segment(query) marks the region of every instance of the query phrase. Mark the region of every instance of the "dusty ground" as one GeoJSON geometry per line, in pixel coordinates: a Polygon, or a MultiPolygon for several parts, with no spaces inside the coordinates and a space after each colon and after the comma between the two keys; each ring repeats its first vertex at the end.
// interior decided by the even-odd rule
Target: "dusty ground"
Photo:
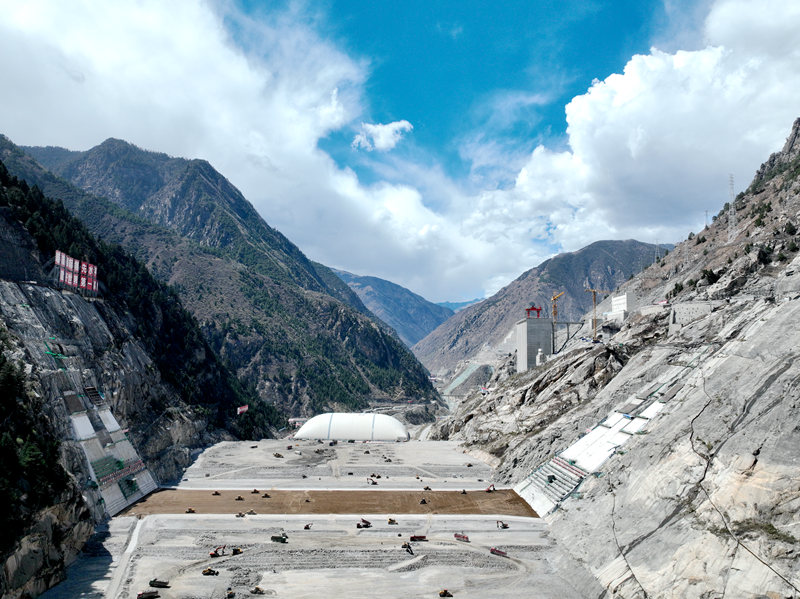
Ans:
{"type": "Polygon", "coordinates": [[[248,597],[256,585],[265,591],[265,596],[304,599],[437,597],[440,590],[447,587],[458,599],[524,597],[579,599],[602,594],[594,578],[551,539],[547,525],[509,488],[486,493],[495,476],[491,466],[452,442],[413,441],[408,443],[326,444],[270,440],[256,443],[221,443],[199,454],[181,480],[141,501],[100,529],[79,559],[68,571],[68,579],[43,595],[41,599],[133,599],[148,588],[151,578],[169,580],[170,588],[158,590],[162,599],[222,599],[230,586],[236,597],[248,597]],[[225,544],[225,555],[213,559],[208,552],[225,544]],[[288,536],[287,544],[270,541],[283,530],[288,536]],[[372,522],[370,529],[356,527],[362,517],[372,522]],[[492,546],[508,553],[507,558],[489,553],[492,546]],[[205,567],[219,571],[219,576],[202,576],[205,567]],[[411,535],[426,535],[427,542],[411,542],[411,535]],[[454,533],[469,535],[469,544],[455,539],[454,533]],[[234,514],[252,509],[257,513],[240,518],[234,514]],[[243,554],[232,556],[232,547],[241,547],[243,554]],[[503,520],[509,527],[499,528],[496,521],[503,520]],[[413,554],[401,546],[410,542],[413,554]],[[375,486],[368,479],[380,475],[375,486]],[[183,513],[190,505],[197,513],[183,513]]]}
{"type": "Polygon", "coordinates": [[[491,514],[537,517],[536,513],[513,490],[503,489],[494,492],[470,491],[465,495],[458,491],[333,491],[311,490],[307,491],[275,490],[268,491],[269,498],[262,497],[265,491],[254,492],[221,491],[219,497],[206,490],[165,489],[154,493],[132,506],[120,515],[183,514],[188,507],[192,507],[198,514],[235,514],[252,510],[259,514],[347,514],[362,513],[417,514],[491,514]],[[419,504],[424,497],[426,504],[419,504]]]}

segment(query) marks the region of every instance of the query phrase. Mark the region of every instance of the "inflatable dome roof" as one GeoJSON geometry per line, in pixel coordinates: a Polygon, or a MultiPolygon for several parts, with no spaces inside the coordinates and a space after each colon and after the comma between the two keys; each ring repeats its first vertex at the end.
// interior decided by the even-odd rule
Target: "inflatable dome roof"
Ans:
{"type": "Polygon", "coordinates": [[[314,417],[309,420],[294,434],[294,438],[301,439],[375,441],[407,441],[410,437],[404,425],[396,418],[383,414],[361,413],[325,413],[314,417]]]}

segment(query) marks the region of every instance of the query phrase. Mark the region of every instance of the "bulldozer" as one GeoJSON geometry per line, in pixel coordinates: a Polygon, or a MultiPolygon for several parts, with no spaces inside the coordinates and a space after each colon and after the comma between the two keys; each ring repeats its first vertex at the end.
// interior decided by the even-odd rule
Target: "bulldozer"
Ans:
{"type": "Polygon", "coordinates": [[[195,509],[192,507],[187,507],[185,511],[185,513],[189,514],[193,514],[196,513],[195,509]]]}
{"type": "Polygon", "coordinates": [[[212,491],[212,496],[219,496],[222,494],[218,491],[216,489],[213,493],[212,491]]]}
{"type": "Polygon", "coordinates": [[[396,525],[398,524],[396,519],[390,517],[389,519],[388,517],[388,524],[391,525],[396,525]]]}
{"type": "Polygon", "coordinates": [[[264,595],[265,591],[259,587],[257,586],[250,591],[251,594],[256,595],[264,595]]]}
{"type": "Polygon", "coordinates": [[[165,581],[154,578],[149,581],[149,586],[156,588],[169,588],[169,581],[165,581]]]}
{"type": "Polygon", "coordinates": [[[447,589],[444,589],[439,592],[439,596],[442,597],[453,597],[452,593],[447,589]]]}
{"type": "Polygon", "coordinates": [[[239,555],[243,553],[243,550],[239,547],[234,547],[232,550],[232,555],[239,555]]]}
{"type": "Polygon", "coordinates": [[[202,571],[202,575],[207,576],[218,576],[220,572],[209,567],[207,567],[202,571]]]}

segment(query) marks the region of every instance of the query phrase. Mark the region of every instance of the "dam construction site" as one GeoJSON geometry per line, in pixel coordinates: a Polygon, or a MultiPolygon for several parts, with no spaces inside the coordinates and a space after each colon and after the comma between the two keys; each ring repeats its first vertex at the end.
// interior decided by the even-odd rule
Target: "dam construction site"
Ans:
{"type": "Polygon", "coordinates": [[[591,576],[552,540],[543,521],[512,489],[495,486],[493,468],[448,441],[328,443],[291,440],[249,442],[222,442],[200,453],[176,485],[163,488],[128,507],[99,530],[67,574],[67,580],[43,595],[45,599],[84,597],[136,597],[146,592],[166,598],[242,597],[257,594],[278,597],[434,597],[445,591],[455,597],[510,597],[536,587],[544,596],[584,598],[586,591],[602,592],[591,576]]]}

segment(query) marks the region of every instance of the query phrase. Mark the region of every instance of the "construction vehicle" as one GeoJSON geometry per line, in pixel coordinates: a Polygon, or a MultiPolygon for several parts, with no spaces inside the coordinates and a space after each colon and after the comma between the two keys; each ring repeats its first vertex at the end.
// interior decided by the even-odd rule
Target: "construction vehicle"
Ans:
{"type": "Polygon", "coordinates": [[[225,551],[226,545],[222,545],[224,546],[219,546],[210,552],[209,551],[209,556],[214,558],[219,557],[225,554],[225,551]]]}
{"type": "Polygon", "coordinates": [[[378,485],[378,484],[373,478],[369,477],[367,477],[366,480],[368,484],[373,485],[378,485]]]}
{"type": "Polygon", "coordinates": [[[289,536],[283,531],[278,535],[273,535],[270,537],[272,542],[285,543],[287,543],[288,537],[289,536]]]}
{"type": "Polygon", "coordinates": [[[427,535],[414,535],[410,536],[410,541],[415,542],[427,542],[428,540],[426,536],[427,535]]]}
{"type": "Polygon", "coordinates": [[[257,489],[253,489],[251,492],[251,494],[258,494],[259,492],[259,490],[257,489]]]}
{"type": "Polygon", "coordinates": [[[169,581],[163,581],[156,578],[153,579],[149,581],[149,586],[156,588],[169,588],[169,581]]]}
{"type": "Polygon", "coordinates": [[[361,520],[357,525],[356,527],[360,529],[361,528],[371,528],[373,524],[369,521],[363,518],[361,518],[361,520]]]}
{"type": "Polygon", "coordinates": [[[266,492],[260,497],[265,498],[270,498],[270,497],[269,493],[266,493],[266,492]]]}
{"type": "Polygon", "coordinates": [[[312,526],[313,523],[308,523],[304,525],[304,530],[310,530],[312,526]]]}
{"type": "Polygon", "coordinates": [[[232,589],[231,587],[228,587],[226,591],[226,599],[231,599],[235,597],[235,593],[232,589]]]}
{"type": "Polygon", "coordinates": [[[487,493],[490,492],[494,492],[496,489],[494,484],[490,484],[485,490],[487,493]]]}
{"type": "Polygon", "coordinates": [[[285,457],[280,453],[276,452],[272,454],[274,455],[273,456],[277,458],[281,458],[285,457]]]}
{"type": "Polygon", "coordinates": [[[257,515],[255,511],[256,510],[251,509],[247,512],[245,513],[248,515],[257,515]]]}
{"type": "Polygon", "coordinates": [[[219,491],[215,490],[212,494],[212,496],[219,496],[222,494],[219,491]]]}
{"type": "Polygon", "coordinates": [[[256,595],[264,595],[265,591],[259,587],[257,586],[250,591],[251,594],[256,595]]]}
{"type": "Polygon", "coordinates": [[[232,550],[232,555],[239,555],[243,553],[243,550],[239,547],[234,547],[232,550]]]}
{"type": "Polygon", "coordinates": [[[460,533],[454,533],[454,537],[456,540],[469,543],[470,541],[468,536],[464,534],[460,533]]]}
{"type": "Polygon", "coordinates": [[[389,519],[388,517],[388,524],[391,525],[396,525],[398,524],[396,520],[396,519],[390,517],[389,519]]]}
{"type": "Polygon", "coordinates": [[[218,576],[220,572],[209,567],[207,567],[202,571],[202,575],[207,576],[218,576]]]}
{"type": "Polygon", "coordinates": [[[410,543],[406,542],[405,541],[402,545],[402,549],[403,547],[409,554],[414,555],[414,553],[410,543]]]}
{"type": "Polygon", "coordinates": [[[244,500],[243,496],[239,495],[234,499],[237,501],[244,501],[244,500]]]}
{"type": "Polygon", "coordinates": [[[439,596],[442,597],[453,597],[452,593],[449,592],[448,589],[444,589],[439,592],[439,596]]]}
{"type": "Polygon", "coordinates": [[[497,523],[496,524],[497,528],[502,529],[508,529],[509,527],[509,525],[503,521],[499,520],[495,522],[497,523]]]}
{"type": "Polygon", "coordinates": [[[236,515],[237,518],[243,518],[245,517],[245,513],[243,512],[238,512],[236,515]]]}
{"type": "Polygon", "coordinates": [[[431,487],[426,485],[427,486],[424,486],[423,490],[427,491],[431,491],[432,490],[431,487]]]}
{"type": "Polygon", "coordinates": [[[494,547],[493,547],[489,550],[491,554],[497,555],[503,557],[508,557],[508,556],[507,552],[501,550],[494,547]]]}
{"type": "Polygon", "coordinates": [[[192,507],[187,507],[185,511],[185,513],[190,514],[196,513],[195,509],[192,507]]]}
{"type": "Polygon", "coordinates": [[[137,599],[156,599],[160,597],[159,591],[144,591],[137,594],[137,599]]]}
{"type": "Polygon", "coordinates": [[[423,497],[420,501],[419,504],[421,505],[425,505],[427,504],[427,500],[423,497]]]}
{"type": "Polygon", "coordinates": [[[467,493],[465,489],[462,489],[461,494],[466,495],[467,493]]]}

